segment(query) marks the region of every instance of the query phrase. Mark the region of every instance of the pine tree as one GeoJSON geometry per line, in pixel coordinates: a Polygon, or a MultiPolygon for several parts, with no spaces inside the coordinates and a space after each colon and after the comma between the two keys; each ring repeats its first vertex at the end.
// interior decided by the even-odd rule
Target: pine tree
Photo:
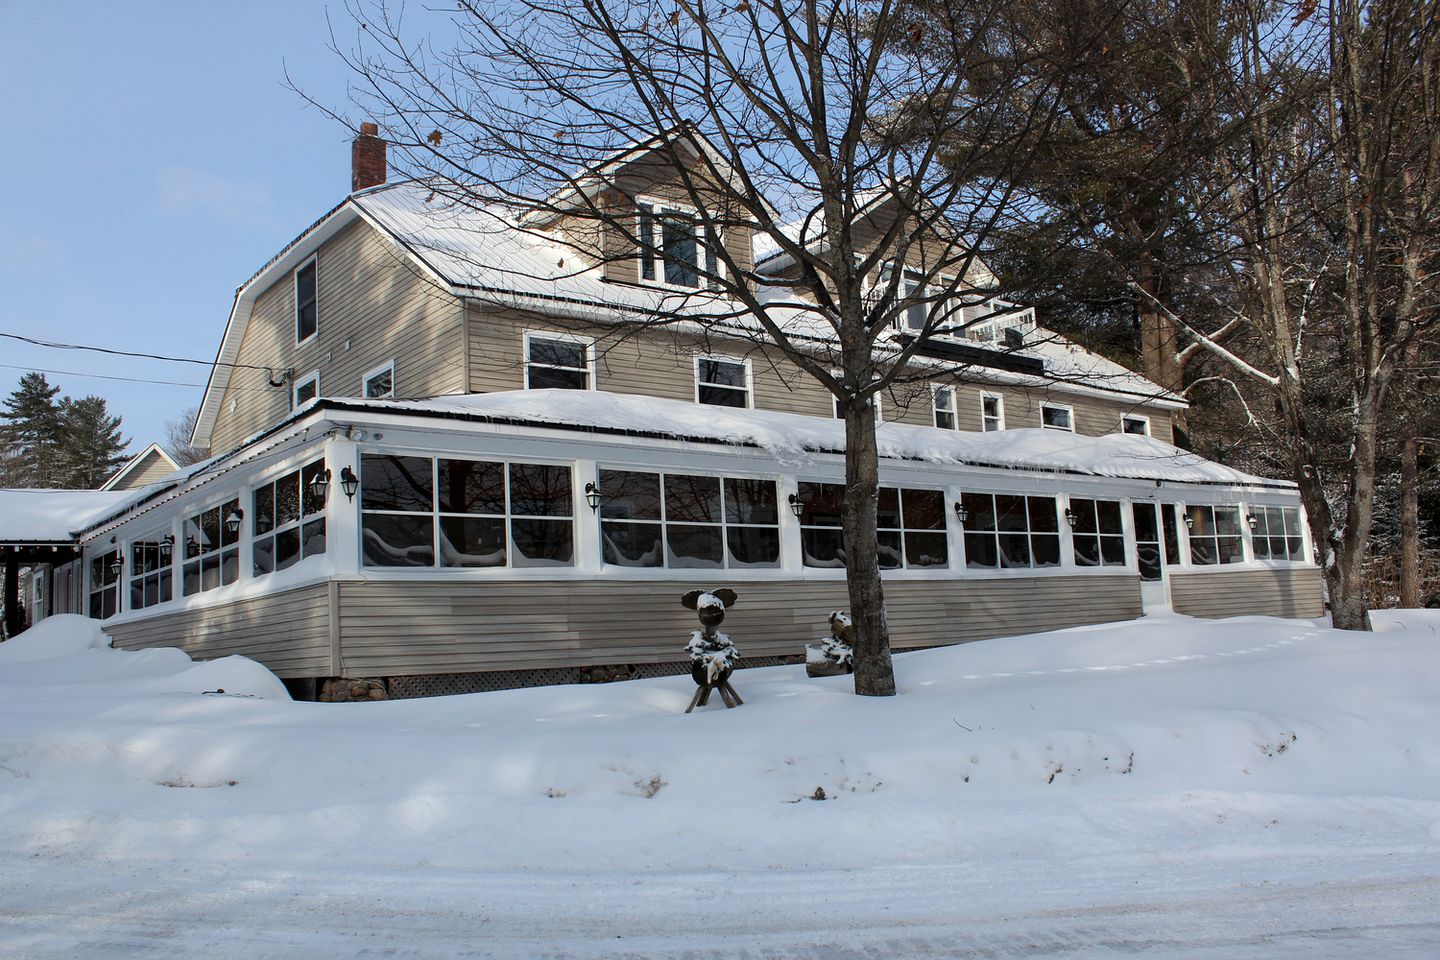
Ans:
{"type": "Polygon", "coordinates": [[[77,400],[65,397],[60,404],[60,417],[63,429],[60,447],[64,471],[64,486],[75,489],[97,488],[127,460],[123,452],[130,442],[120,434],[121,417],[109,415],[105,399],[95,396],[88,396],[77,400]]]}
{"type": "Polygon", "coordinates": [[[5,449],[3,460],[5,466],[4,485],[11,487],[63,487],[60,443],[62,432],[61,409],[55,398],[61,389],[57,386],[51,386],[43,374],[32,372],[23,375],[17,387],[6,400],[5,410],[0,410],[0,418],[8,422],[0,425],[0,443],[5,449]]]}

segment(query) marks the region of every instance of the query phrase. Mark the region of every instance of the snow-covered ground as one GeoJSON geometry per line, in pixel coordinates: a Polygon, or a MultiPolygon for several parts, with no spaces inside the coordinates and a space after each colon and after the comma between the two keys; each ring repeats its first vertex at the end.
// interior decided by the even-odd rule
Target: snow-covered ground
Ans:
{"type": "Polygon", "coordinates": [[[682,714],[693,687],[688,677],[413,701],[332,705],[290,702],[269,672],[240,658],[195,665],[177,651],[111,652],[81,618],[57,618],[0,648],[0,957],[753,957],[1440,957],[1440,614],[1379,613],[1377,635],[1347,635],[1295,620],[1163,618],[978,643],[897,657],[900,697],[873,701],[848,694],[849,679],[806,680],[802,666],[743,671],[734,680],[747,705],[682,714]]]}

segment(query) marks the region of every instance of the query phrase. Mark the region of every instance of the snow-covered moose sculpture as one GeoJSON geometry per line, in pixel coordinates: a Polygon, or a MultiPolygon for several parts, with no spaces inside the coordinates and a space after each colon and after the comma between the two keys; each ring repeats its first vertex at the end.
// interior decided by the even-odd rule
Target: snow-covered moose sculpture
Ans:
{"type": "Polygon", "coordinates": [[[853,673],[853,626],[850,616],[844,611],[832,611],[829,618],[830,634],[818,645],[806,645],[806,661],[807,675],[811,677],[830,676],[853,673]]]}
{"type": "Polygon", "coordinates": [[[705,706],[712,691],[718,690],[727,709],[744,703],[728,681],[739,658],[738,651],[728,635],[718,630],[725,617],[725,610],[736,602],[738,595],[727,587],[711,591],[692,590],[681,596],[682,605],[697,612],[702,629],[693,631],[686,649],[692,661],[691,674],[698,688],[686,712],[691,712],[697,706],[705,706]]]}

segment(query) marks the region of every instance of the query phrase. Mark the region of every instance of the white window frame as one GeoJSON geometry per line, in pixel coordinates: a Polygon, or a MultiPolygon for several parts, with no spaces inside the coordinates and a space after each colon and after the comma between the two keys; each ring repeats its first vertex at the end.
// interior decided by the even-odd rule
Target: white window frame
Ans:
{"type": "Polygon", "coordinates": [[[1074,410],[1073,406],[1041,401],[1040,406],[1040,414],[1041,428],[1057,431],[1076,433],[1076,426],[1074,410]],[[1051,426],[1045,422],[1045,414],[1047,409],[1052,410],[1061,410],[1065,411],[1069,425],[1068,427],[1051,426]]]}
{"type": "Polygon", "coordinates": [[[1122,414],[1120,418],[1120,430],[1121,434],[1151,436],[1151,421],[1149,416],[1134,414],[1122,414]],[[1126,421],[1134,421],[1139,423],[1143,426],[1143,430],[1137,433],[1133,431],[1125,430],[1126,421]]]}
{"type": "Polygon", "coordinates": [[[998,432],[1006,429],[1005,403],[1003,394],[987,391],[981,393],[980,402],[980,414],[981,432],[998,432]],[[988,418],[985,409],[986,399],[992,399],[996,401],[997,415],[996,420],[998,424],[993,431],[986,426],[988,418]]]}
{"type": "MultiPolygon", "coordinates": [[[[754,397],[753,369],[751,359],[716,354],[696,354],[693,359],[693,373],[695,386],[694,401],[701,404],[700,396],[702,385],[718,389],[739,392],[743,389],[746,401],[742,409],[751,409],[755,408],[754,397]],[[700,373],[702,361],[722,362],[741,365],[744,370],[744,387],[740,388],[725,384],[701,381],[700,373]]],[[[705,404],[713,406],[723,405],[705,404]]]]}
{"type": "Polygon", "coordinates": [[[934,426],[939,429],[959,430],[958,407],[958,397],[954,386],[947,384],[937,384],[931,383],[932,397],[932,421],[934,426]],[[942,413],[948,414],[952,422],[949,427],[942,426],[939,420],[942,413]],[[939,399],[942,395],[949,396],[949,409],[943,409],[939,403],[939,399]]]}
{"type": "Polygon", "coordinates": [[[298,400],[301,388],[313,382],[315,389],[315,397],[321,397],[321,377],[318,368],[293,381],[291,392],[291,410],[298,408],[303,401],[298,400]]]}
{"type": "MultiPolygon", "coordinates": [[[[587,375],[587,390],[596,390],[596,367],[594,346],[595,342],[593,338],[574,334],[537,330],[524,332],[522,346],[523,385],[526,390],[532,389],[529,376],[532,365],[530,354],[532,340],[537,339],[563,342],[583,346],[585,351],[585,368],[587,375]]],[[[574,370],[579,368],[569,367],[560,367],[548,364],[532,364],[547,369],[574,370]]]]}
{"type": "Polygon", "coordinates": [[[293,313],[293,328],[296,346],[318,340],[320,312],[319,308],[318,253],[312,255],[303,262],[296,266],[292,273],[293,313]],[[299,312],[300,306],[298,286],[299,273],[312,265],[315,269],[315,331],[307,337],[301,338],[299,328],[299,312]]]}
{"type": "MultiPolygon", "coordinates": [[[[671,290],[701,292],[715,289],[715,283],[704,275],[708,270],[717,276],[723,276],[723,265],[716,251],[710,250],[699,210],[689,205],[652,196],[638,196],[635,201],[635,235],[638,239],[636,255],[636,278],[639,283],[671,290]],[[658,223],[666,214],[693,220],[697,257],[696,269],[697,283],[694,287],[669,282],[665,278],[665,258],[663,245],[655,244],[653,253],[646,249],[652,238],[644,236],[641,227],[641,207],[647,207],[652,223],[658,223]],[[654,260],[656,270],[654,278],[645,278],[646,260],[654,260]]],[[[723,245],[723,235],[719,239],[723,245]]],[[[659,238],[663,244],[663,235],[659,238]]]]}
{"type": "Polygon", "coordinates": [[[395,386],[395,360],[392,359],[367,371],[362,375],[361,396],[365,399],[379,399],[392,398],[396,397],[395,386]],[[369,392],[369,383],[373,378],[388,372],[390,376],[390,388],[387,393],[372,397],[369,392]]]}

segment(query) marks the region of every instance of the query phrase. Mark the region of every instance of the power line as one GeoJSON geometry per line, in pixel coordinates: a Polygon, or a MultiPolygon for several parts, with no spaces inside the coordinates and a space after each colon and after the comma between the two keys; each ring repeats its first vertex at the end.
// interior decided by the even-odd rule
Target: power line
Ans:
{"type": "Polygon", "coordinates": [[[236,369],[248,369],[264,371],[270,373],[274,368],[264,366],[168,356],[148,353],[127,351],[90,345],[74,344],[42,340],[21,335],[0,332],[0,337],[12,339],[45,348],[96,352],[113,355],[201,365],[207,367],[224,366],[236,369]]]}
{"type": "MultiPolygon", "coordinates": [[[[29,366],[6,364],[0,364],[0,368],[55,375],[102,379],[154,385],[168,385],[197,388],[206,387],[205,383],[199,383],[139,378],[40,368],[29,366]]],[[[229,389],[233,391],[240,390],[247,392],[269,392],[264,388],[246,388],[232,385],[229,389]]]]}

